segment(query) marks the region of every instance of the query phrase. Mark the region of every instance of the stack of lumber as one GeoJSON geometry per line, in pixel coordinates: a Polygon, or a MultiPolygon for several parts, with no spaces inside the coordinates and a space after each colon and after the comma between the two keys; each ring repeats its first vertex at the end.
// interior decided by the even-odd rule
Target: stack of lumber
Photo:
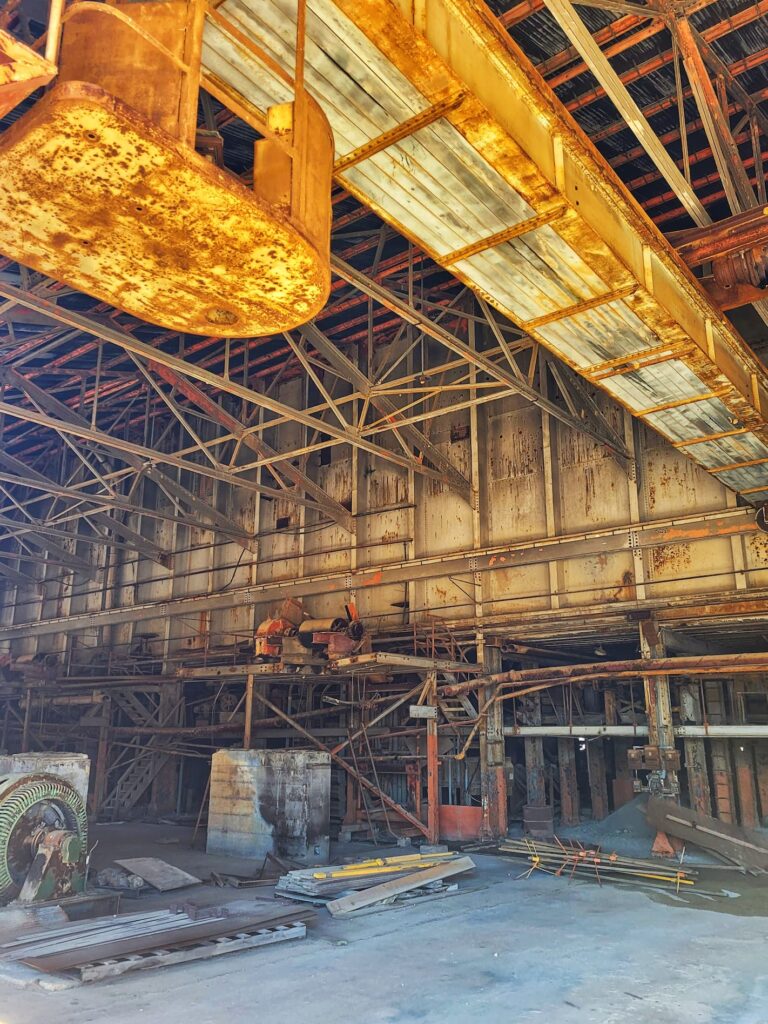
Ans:
{"type": "Polygon", "coordinates": [[[737,826],[681,806],[669,800],[654,797],[649,800],[646,812],[647,821],[659,831],[700,847],[731,863],[739,866],[752,874],[761,874],[768,871],[768,837],[763,833],[737,826]]]}
{"type": "Polygon", "coordinates": [[[271,943],[306,937],[306,921],[314,917],[313,912],[296,908],[279,908],[267,901],[237,902],[214,908],[196,908],[190,905],[178,912],[163,910],[79,921],[21,936],[0,946],[0,959],[19,961],[45,973],[76,972],[83,981],[99,980],[132,971],[207,958],[271,943]]]}
{"type": "Polygon", "coordinates": [[[452,852],[425,854],[416,854],[379,858],[347,864],[291,871],[280,878],[275,890],[276,895],[295,900],[323,904],[336,916],[391,899],[412,891],[429,887],[432,892],[441,887],[442,880],[470,870],[475,866],[469,857],[462,857],[452,852]],[[351,905],[344,900],[354,900],[351,905]],[[361,895],[369,891],[371,896],[361,895]]]}
{"type": "Polygon", "coordinates": [[[504,840],[498,847],[499,852],[526,860],[531,865],[524,874],[528,875],[534,871],[539,870],[559,876],[576,877],[588,877],[601,883],[605,881],[620,882],[632,882],[677,889],[694,885],[697,872],[677,864],[664,864],[657,861],[626,857],[601,850],[599,846],[587,847],[576,841],[562,841],[555,836],[551,843],[530,839],[515,840],[511,839],[504,840]]]}
{"type": "Polygon", "coordinates": [[[475,866],[470,857],[458,857],[430,868],[423,868],[368,888],[364,890],[357,891],[328,902],[326,907],[334,917],[346,916],[365,908],[386,903],[397,897],[441,882],[446,878],[472,870],[475,866]]]}

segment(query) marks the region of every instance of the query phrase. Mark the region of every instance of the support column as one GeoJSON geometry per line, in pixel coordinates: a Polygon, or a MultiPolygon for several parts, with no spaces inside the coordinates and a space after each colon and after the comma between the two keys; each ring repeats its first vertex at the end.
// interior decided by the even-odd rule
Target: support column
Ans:
{"type": "MultiPolygon", "coordinates": [[[[540,737],[526,737],[524,741],[527,791],[527,805],[533,807],[543,807],[547,806],[546,793],[546,773],[543,746],[544,740],[540,737]]],[[[521,716],[526,725],[542,725],[540,699],[538,695],[525,698],[521,698],[522,712],[521,716]]]]}
{"type": "MultiPolygon", "coordinates": [[[[178,756],[171,756],[167,763],[161,768],[152,784],[150,805],[154,814],[170,813],[175,812],[176,808],[180,761],[178,756]]],[[[159,721],[169,726],[179,724],[181,715],[180,702],[182,683],[164,684],[161,690],[157,717],[159,721]]],[[[159,753],[156,757],[164,757],[159,753]]]]}
{"type": "MultiPolygon", "coordinates": [[[[710,751],[714,792],[715,815],[721,820],[731,823],[735,821],[735,803],[729,745],[727,740],[711,740],[710,751]]],[[[715,680],[704,683],[707,720],[713,724],[723,724],[725,720],[724,694],[722,684],[715,680]]]]}
{"type": "MultiPolygon", "coordinates": [[[[489,704],[481,729],[485,734],[485,742],[481,744],[481,796],[484,808],[485,832],[492,838],[506,836],[508,828],[507,790],[505,768],[505,740],[503,732],[503,704],[499,702],[489,704]]],[[[499,673],[502,669],[501,651],[499,646],[486,642],[483,646],[483,664],[486,674],[499,673]]],[[[481,688],[479,696],[481,709],[495,695],[496,689],[493,685],[481,688]]]]}
{"type": "MultiPolygon", "coordinates": [[[[753,828],[758,826],[757,798],[753,752],[753,744],[748,740],[743,738],[732,740],[732,747],[739,807],[739,822],[743,827],[753,828]]],[[[733,702],[736,721],[742,723],[746,721],[743,693],[739,692],[733,702]]],[[[745,685],[749,677],[745,677],[741,685],[745,685]]],[[[735,680],[730,684],[735,687],[735,680]]]]}
{"type": "MultiPolygon", "coordinates": [[[[711,795],[707,767],[705,740],[698,738],[686,738],[684,742],[685,761],[691,809],[708,816],[712,814],[711,795]]],[[[698,686],[694,684],[679,686],[680,719],[683,724],[699,724],[703,722],[702,704],[698,686]]]]}
{"type": "Polygon", "coordinates": [[[593,820],[600,820],[608,816],[609,811],[604,744],[602,738],[587,743],[587,757],[593,820]]]}
{"type": "MultiPolygon", "coordinates": [[[[669,680],[667,676],[643,677],[649,733],[649,746],[658,748],[662,769],[658,772],[652,771],[649,777],[649,783],[654,789],[654,781],[658,781],[658,788],[662,794],[676,800],[679,800],[679,783],[677,771],[668,766],[675,754],[675,741],[673,725],[669,680]]],[[[656,621],[651,617],[640,622],[640,642],[642,657],[647,658],[663,658],[665,654],[663,641],[660,636],[656,621]]]]}
{"type": "Polygon", "coordinates": [[[251,748],[252,734],[253,708],[253,698],[254,678],[253,674],[249,674],[246,679],[245,704],[245,714],[243,744],[243,749],[247,750],[251,748]]]}
{"type": "Polygon", "coordinates": [[[30,748],[30,728],[31,722],[32,700],[31,690],[27,687],[24,691],[24,714],[22,731],[20,752],[23,753],[29,752],[30,748]]]}
{"type": "Polygon", "coordinates": [[[759,802],[761,822],[764,822],[768,817],[768,740],[758,740],[755,744],[755,753],[759,802]]]}
{"type": "Polygon", "coordinates": [[[106,795],[107,774],[109,751],[109,743],[112,707],[109,695],[104,695],[101,707],[101,722],[99,731],[93,790],[91,796],[90,814],[98,815],[103,801],[106,795]]]}
{"type": "Polygon", "coordinates": [[[580,824],[580,806],[576,762],[576,740],[559,738],[557,742],[558,748],[559,779],[560,785],[560,823],[564,826],[572,826],[580,824]]]}
{"type": "MultiPolygon", "coordinates": [[[[427,720],[426,726],[427,732],[426,742],[427,750],[427,796],[428,804],[427,815],[428,843],[433,844],[439,843],[439,803],[440,797],[437,717],[427,720]]],[[[429,702],[431,706],[437,708],[437,696],[436,692],[437,678],[436,673],[429,673],[429,702]]]]}

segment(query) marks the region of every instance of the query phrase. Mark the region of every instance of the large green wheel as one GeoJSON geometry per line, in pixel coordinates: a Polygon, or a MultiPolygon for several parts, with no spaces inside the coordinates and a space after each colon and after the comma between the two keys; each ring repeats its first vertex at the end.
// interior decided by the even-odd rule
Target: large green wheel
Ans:
{"type": "Polygon", "coordinates": [[[7,903],[18,895],[34,856],[34,848],[27,840],[39,826],[66,829],[76,834],[85,848],[87,844],[87,812],[80,795],[66,780],[52,775],[39,774],[21,778],[0,791],[0,905],[7,903]]]}

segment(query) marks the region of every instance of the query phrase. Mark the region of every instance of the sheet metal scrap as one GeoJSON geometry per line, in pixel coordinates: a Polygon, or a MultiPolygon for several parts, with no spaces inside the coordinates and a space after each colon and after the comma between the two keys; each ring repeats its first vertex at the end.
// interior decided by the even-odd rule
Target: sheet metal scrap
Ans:
{"type": "Polygon", "coordinates": [[[537,841],[527,838],[520,840],[506,840],[498,846],[499,852],[526,859],[531,866],[518,877],[529,877],[534,871],[539,870],[559,877],[565,875],[571,879],[578,875],[592,878],[601,884],[605,881],[621,882],[634,881],[644,884],[662,885],[679,891],[682,887],[693,886],[697,875],[697,871],[677,865],[667,865],[654,861],[620,856],[614,852],[607,853],[598,846],[588,847],[576,840],[563,841],[555,837],[551,843],[537,841]]]}
{"type": "Polygon", "coordinates": [[[417,854],[377,858],[347,864],[290,871],[279,879],[274,894],[292,899],[323,903],[337,895],[368,888],[387,880],[399,878],[417,871],[434,867],[456,858],[458,854],[448,852],[424,855],[417,854]]]}
{"type": "Polygon", "coordinates": [[[173,912],[165,910],[77,922],[24,936],[0,947],[0,960],[18,960],[43,972],[79,971],[83,980],[94,980],[131,970],[182,962],[186,959],[198,959],[290,937],[305,937],[305,928],[292,932],[290,926],[300,922],[303,926],[314,917],[312,910],[276,907],[271,901],[237,902],[219,907],[203,908],[187,904],[173,912]],[[244,940],[219,944],[222,939],[244,940]]]}
{"type": "Polygon", "coordinates": [[[658,830],[710,851],[717,856],[742,867],[751,874],[763,874],[768,872],[768,842],[762,833],[725,822],[654,796],[649,800],[646,812],[647,821],[658,830]]]}

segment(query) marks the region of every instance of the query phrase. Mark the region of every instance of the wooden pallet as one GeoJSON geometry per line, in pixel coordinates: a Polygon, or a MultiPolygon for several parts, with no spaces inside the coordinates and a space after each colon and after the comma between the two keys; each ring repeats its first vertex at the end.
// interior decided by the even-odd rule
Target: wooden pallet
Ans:
{"type": "Polygon", "coordinates": [[[306,925],[302,922],[296,922],[289,925],[279,925],[269,928],[242,931],[175,948],[170,947],[96,961],[78,966],[75,971],[83,982],[97,981],[119,976],[132,971],[157,968],[204,959],[275,943],[304,938],[306,934],[306,925]]]}

